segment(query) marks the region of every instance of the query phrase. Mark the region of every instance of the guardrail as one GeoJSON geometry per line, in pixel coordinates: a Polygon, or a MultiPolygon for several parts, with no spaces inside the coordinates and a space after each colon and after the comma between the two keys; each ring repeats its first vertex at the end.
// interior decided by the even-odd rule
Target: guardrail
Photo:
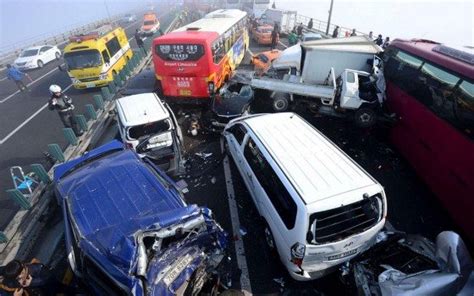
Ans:
{"type": "MultiPolygon", "coordinates": [[[[68,161],[85,153],[94,142],[99,139],[114,118],[111,111],[116,107],[114,100],[118,94],[119,88],[125,85],[127,79],[132,77],[148,65],[151,59],[151,50],[146,53],[143,49],[134,50],[134,55],[127,65],[108,86],[101,89],[101,94],[94,95],[94,103],[86,106],[86,115],[76,114],[76,119],[84,133],[81,137],[76,137],[71,128],[64,128],[63,132],[69,144],[63,152],[58,144],[53,143],[48,145],[48,152],[56,162],[48,172],[41,164],[31,164],[31,170],[36,174],[39,185],[35,189],[31,195],[26,195],[16,189],[7,190],[9,196],[21,207],[4,231],[0,231],[0,266],[16,258],[20,260],[26,259],[33,246],[42,228],[41,216],[46,215],[53,199],[52,179],[55,165],[68,161]]],[[[175,11],[169,11],[163,18],[167,15],[172,19],[165,31],[167,33],[180,25],[180,14],[175,11]]],[[[151,46],[151,40],[147,42],[147,47],[151,46]]]]}
{"type": "MultiPolygon", "coordinates": [[[[327,25],[327,21],[324,21],[316,19],[306,16],[298,14],[297,15],[296,20],[298,24],[302,23],[306,29],[310,19],[313,19],[313,27],[311,31],[313,31],[314,30],[324,34],[326,33],[327,25]]],[[[339,26],[339,32],[338,37],[344,37],[346,32],[352,33],[353,28],[343,27],[345,26],[339,26]]],[[[337,25],[335,24],[330,24],[329,30],[327,35],[332,37],[332,34],[337,25]]],[[[360,31],[356,30],[356,34],[359,35],[369,35],[360,31]]]]}

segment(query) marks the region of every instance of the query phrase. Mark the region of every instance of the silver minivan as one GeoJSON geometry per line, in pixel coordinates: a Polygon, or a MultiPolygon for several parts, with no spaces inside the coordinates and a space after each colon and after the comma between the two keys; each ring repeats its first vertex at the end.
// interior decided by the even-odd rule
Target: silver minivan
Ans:
{"type": "Polygon", "coordinates": [[[294,113],[276,113],[251,115],[233,120],[227,125],[223,133],[230,154],[233,158],[260,215],[265,222],[264,234],[269,247],[276,249],[282,262],[295,280],[310,280],[318,278],[332,271],[339,265],[371,247],[375,240],[376,235],[384,226],[387,210],[384,188],[353,160],[315,128],[294,113]]]}

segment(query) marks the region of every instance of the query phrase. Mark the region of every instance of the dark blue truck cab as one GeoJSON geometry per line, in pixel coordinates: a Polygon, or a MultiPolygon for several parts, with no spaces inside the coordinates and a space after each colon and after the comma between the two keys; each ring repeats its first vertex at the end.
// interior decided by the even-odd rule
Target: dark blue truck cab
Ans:
{"type": "Polygon", "coordinates": [[[174,182],[148,160],[142,159],[133,151],[123,149],[123,144],[116,140],[89,152],[81,157],[56,167],[54,177],[56,188],[56,194],[64,215],[66,244],[68,260],[74,273],[88,285],[95,295],[156,295],[197,294],[224,256],[228,236],[214,220],[210,210],[193,205],[187,205],[174,182]]]}

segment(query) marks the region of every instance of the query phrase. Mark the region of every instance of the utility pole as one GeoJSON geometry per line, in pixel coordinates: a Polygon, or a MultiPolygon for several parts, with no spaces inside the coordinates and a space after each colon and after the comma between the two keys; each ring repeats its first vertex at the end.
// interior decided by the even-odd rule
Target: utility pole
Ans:
{"type": "Polygon", "coordinates": [[[326,34],[327,36],[329,33],[330,25],[332,13],[333,7],[333,0],[331,0],[330,8],[329,13],[327,25],[326,34]]]}

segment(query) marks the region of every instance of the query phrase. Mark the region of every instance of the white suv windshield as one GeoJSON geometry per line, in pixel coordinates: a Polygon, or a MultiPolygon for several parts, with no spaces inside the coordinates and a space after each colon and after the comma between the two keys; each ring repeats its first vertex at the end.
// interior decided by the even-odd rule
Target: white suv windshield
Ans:
{"type": "Polygon", "coordinates": [[[160,121],[148,123],[146,124],[134,126],[129,128],[128,131],[128,135],[130,139],[139,139],[146,136],[161,133],[170,129],[171,128],[171,124],[169,119],[165,119],[160,121]]]}

